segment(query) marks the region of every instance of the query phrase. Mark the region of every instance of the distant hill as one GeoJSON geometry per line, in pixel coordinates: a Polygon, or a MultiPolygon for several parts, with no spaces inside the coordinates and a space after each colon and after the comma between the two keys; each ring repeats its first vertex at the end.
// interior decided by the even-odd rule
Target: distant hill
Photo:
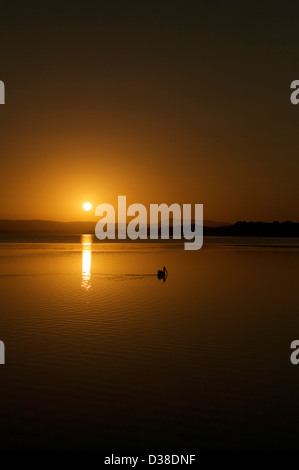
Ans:
{"type": "Polygon", "coordinates": [[[299,237],[299,223],[295,223],[290,221],[280,222],[273,222],[269,223],[263,222],[240,222],[234,223],[236,224],[220,227],[204,227],[204,236],[236,236],[243,237],[241,236],[252,237],[286,237],[295,238],[299,237]]]}
{"type": "MultiPolygon", "coordinates": [[[[299,237],[299,223],[295,223],[290,221],[266,223],[264,222],[238,222],[234,224],[230,224],[208,221],[204,221],[204,236],[244,236],[248,237],[252,236],[257,237],[299,237]]],[[[95,222],[61,222],[41,220],[0,220],[0,233],[5,234],[16,233],[65,234],[75,235],[86,233],[94,234],[95,230],[95,222]]],[[[172,234],[172,225],[170,225],[170,234],[172,234]]],[[[173,224],[177,226],[177,221],[173,224]]],[[[194,223],[192,228],[194,229],[194,223]]]]}
{"type": "Polygon", "coordinates": [[[42,220],[5,220],[1,219],[0,222],[0,232],[10,233],[23,232],[48,233],[54,233],[58,234],[62,233],[69,234],[94,233],[95,227],[95,222],[61,222],[42,220]]]}
{"type": "MultiPolygon", "coordinates": [[[[71,234],[94,233],[95,229],[95,222],[62,222],[42,220],[14,220],[2,219],[0,222],[0,232],[11,233],[24,232],[47,233],[53,233],[58,234],[62,233],[67,234],[71,234]]],[[[210,227],[216,227],[230,225],[226,223],[208,221],[204,221],[204,225],[210,227]]]]}

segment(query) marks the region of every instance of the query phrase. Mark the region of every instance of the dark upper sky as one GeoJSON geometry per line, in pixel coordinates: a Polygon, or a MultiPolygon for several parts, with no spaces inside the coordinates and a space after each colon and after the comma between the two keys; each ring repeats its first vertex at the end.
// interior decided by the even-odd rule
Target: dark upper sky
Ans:
{"type": "Polygon", "coordinates": [[[6,84],[6,105],[0,106],[1,198],[0,218],[35,218],[65,220],[85,219],[81,207],[83,201],[116,203],[117,195],[126,194],[129,203],[204,203],[205,218],[224,221],[247,220],[299,220],[299,141],[298,136],[299,108],[290,103],[290,83],[299,77],[299,53],[298,2],[240,1],[109,1],[91,2],[5,2],[0,11],[0,78],[6,84]]]}

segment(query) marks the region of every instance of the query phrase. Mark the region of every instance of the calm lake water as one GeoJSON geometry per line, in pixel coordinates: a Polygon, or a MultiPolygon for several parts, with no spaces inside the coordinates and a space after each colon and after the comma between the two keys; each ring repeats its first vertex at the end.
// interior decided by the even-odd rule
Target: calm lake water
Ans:
{"type": "Polygon", "coordinates": [[[0,277],[1,295],[0,338],[6,345],[6,366],[0,366],[0,448],[72,448],[180,450],[258,448],[299,448],[299,368],[290,363],[290,343],[299,337],[299,299],[298,290],[299,242],[294,240],[254,239],[208,239],[200,251],[186,252],[180,244],[93,244],[89,235],[74,243],[8,243],[0,244],[0,277]],[[155,272],[165,265],[170,273],[166,282],[157,279],[155,272]]]}

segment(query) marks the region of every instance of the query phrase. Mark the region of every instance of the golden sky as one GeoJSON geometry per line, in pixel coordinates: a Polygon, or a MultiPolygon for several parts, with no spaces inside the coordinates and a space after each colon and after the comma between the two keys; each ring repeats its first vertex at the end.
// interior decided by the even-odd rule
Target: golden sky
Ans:
{"type": "Polygon", "coordinates": [[[204,218],[217,221],[256,220],[299,220],[298,170],[298,138],[299,109],[290,104],[290,82],[297,78],[293,59],[296,48],[297,23],[289,16],[285,17],[273,6],[270,23],[268,10],[262,9],[254,1],[245,18],[243,9],[219,7],[216,11],[208,5],[187,7],[184,16],[176,4],[171,10],[161,7],[158,12],[151,3],[130,2],[126,9],[118,2],[91,11],[74,7],[71,12],[64,6],[54,7],[47,16],[39,6],[33,11],[22,8],[18,12],[8,5],[3,10],[4,23],[0,48],[1,76],[6,85],[6,104],[0,107],[1,174],[0,178],[1,218],[17,219],[86,220],[93,216],[82,211],[82,202],[117,204],[117,195],[126,195],[129,203],[204,203],[204,218]]]}

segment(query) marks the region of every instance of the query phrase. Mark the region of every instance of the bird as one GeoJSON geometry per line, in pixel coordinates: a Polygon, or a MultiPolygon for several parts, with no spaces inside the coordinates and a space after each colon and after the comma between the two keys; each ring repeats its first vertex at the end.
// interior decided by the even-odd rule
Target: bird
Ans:
{"type": "Polygon", "coordinates": [[[162,279],[165,280],[168,275],[168,271],[167,271],[166,267],[163,267],[163,270],[158,270],[157,275],[158,279],[162,279]]]}

